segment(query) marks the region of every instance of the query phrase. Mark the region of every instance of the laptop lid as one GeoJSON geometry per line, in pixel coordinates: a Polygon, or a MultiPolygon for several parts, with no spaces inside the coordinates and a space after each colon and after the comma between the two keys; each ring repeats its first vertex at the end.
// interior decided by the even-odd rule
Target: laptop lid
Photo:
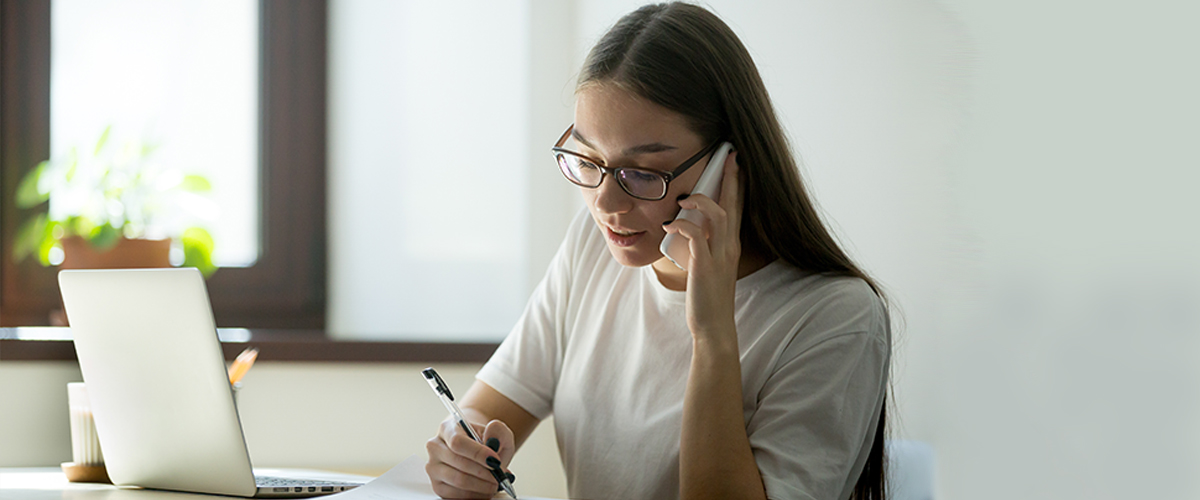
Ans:
{"type": "Polygon", "coordinates": [[[257,489],[230,386],[202,274],[191,268],[115,270],[65,270],[59,273],[59,282],[82,374],[87,387],[109,477],[118,485],[251,497],[257,489]]]}

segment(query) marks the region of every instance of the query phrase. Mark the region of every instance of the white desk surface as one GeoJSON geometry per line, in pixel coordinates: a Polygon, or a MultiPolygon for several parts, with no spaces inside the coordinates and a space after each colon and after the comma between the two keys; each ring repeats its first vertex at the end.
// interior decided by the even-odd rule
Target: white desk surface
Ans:
{"type": "MultiPolygon", "coordinates": [[[[85,483],[69,483],[60,469],[56,467],[43,467],[41,468],[0,468],[0,500],[150,500],[164,500],[199,499],[213,500],[223,498],[237,498],[156,490],[124,489],[105,484],[85,483]]],[[[255,469],[255,473],[285,477],[302,477],[306,478],[359,481],[369,481],[371,477],[301,469],[255,469]]]]}

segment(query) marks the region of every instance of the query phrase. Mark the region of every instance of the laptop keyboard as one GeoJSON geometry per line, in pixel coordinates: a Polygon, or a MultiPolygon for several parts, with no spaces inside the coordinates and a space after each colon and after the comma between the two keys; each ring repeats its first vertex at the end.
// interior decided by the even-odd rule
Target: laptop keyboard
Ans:
{"type": "Polygon", "coordinates": [[[301,479],[266,476],[255,476],[256,485],[260,488],[269,488],[276,493],[285,493],[289,492],[300,493],[329,493],[345,491],[361,485],[362,483],[334,481],[307,480],[301,479]]]}

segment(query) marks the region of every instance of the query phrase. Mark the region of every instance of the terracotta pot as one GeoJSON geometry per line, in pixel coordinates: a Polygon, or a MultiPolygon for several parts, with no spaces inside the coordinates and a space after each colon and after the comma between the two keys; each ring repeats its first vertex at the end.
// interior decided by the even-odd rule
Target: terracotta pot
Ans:
{"type": "MultiPolygon", "coordinates": [[[[64,259],[60,266],[61,269],[118,269],[141,268],[160,268],[171,267],[169,259],[171,240],[167,239],[160,240],[128,239],[122,237],[114,247],[105,251],[99,251],[92,247],[84,238],[77,236],[63,238],[60,242],[64,252],[64,259]]],[[[66,316],[61,308],[50,311],[50,324],[54,326],[69,326],[66,316]]]]}
{"type": "Polygon", "coordinates": [[[121,238],[114,247],[105,251],[99,251],[90,246],[86,240],[77,235],[61,239],[64,255],[64,259],[61,265],[61,269],[117,269],[140,268],[159,268],[170,267],[169,255],[171,243],[170,239],[154,240],[121,238]]]}

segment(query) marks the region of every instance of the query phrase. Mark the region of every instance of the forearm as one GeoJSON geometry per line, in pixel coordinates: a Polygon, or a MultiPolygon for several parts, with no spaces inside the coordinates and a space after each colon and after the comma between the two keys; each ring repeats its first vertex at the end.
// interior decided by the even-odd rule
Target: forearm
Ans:
{"type": "Polygon", "coordinates": [[[518,449],[537,426],[539,420],[483,382],[476,381],[462,398],[459,403],[465,417],[474,424],[485,425],[492,420],[499,420],[505,423],[513,432],[515,439],[515,444],[518,449]]]}
{"type": "Polygon", "coordinates": [[[736,342],[722,342],[696,339],[685,396],[681,437],[680,464],[680,497],[690,499],[718,498],[723,499],[745,498],[750,499],[765,499],[765,493],[745,428],[742,405],[741,372],[736,342]]]}

